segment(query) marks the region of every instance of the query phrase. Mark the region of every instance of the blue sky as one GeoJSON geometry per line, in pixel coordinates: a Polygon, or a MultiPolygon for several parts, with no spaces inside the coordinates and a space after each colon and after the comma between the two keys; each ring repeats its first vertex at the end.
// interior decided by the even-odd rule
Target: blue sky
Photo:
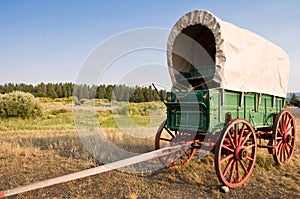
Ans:
{"type": "MultiPolygon", "coordinates": [[[[157,27],[171,29],[175,22],[184,14],[192,10],[199,9],[209,10],[223,20],[255,32],[278,45],[286,51],[290,57],[291,65],[291,71],[288,91],[300,91],[300,48],[300,28],[299,24],[300,14],[300,1],[296,0],[283,1],[269,0],[240,1],[236,0],[218,1],[192,0],[188,1],[184,0],[142,0],[138,1],[128,0],[95,1],[47,0],[40,1],[28,0],[0,0],[0,84],[8,82],[36,84],[42,82],[75,82],[80,69],[81,65],[94,48],[109,37],[134,28],[157,27]]],[[[160,59],[166,59],[162,55],[160,59]]]]}

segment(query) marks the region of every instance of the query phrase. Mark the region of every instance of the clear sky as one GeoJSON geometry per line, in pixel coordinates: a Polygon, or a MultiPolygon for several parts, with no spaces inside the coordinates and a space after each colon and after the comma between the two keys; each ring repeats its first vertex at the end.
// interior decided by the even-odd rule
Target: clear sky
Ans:
{"type": "Polygon", "coordinates": [[[229,0],[217,0],[213,1],[205,0],[125,0],[98,1],[50,0],[0,0],[0,84],[11,82],[17,83],[21,82],[35,84],[42,82],[75,82],[78,73],[82,64],[92,50],[100,43],[112,36],[133,28],[156,27],[171,29],[175,22],[184,14],[192,10],[199,9],[208,10],[224,20],[257,33],[283,48],[290,55],[291,69],[288,91],[300,91],[300,21],[300,1],[296,0],[283,1],[277,0],[255,0],[251,1],[229,0]]]}

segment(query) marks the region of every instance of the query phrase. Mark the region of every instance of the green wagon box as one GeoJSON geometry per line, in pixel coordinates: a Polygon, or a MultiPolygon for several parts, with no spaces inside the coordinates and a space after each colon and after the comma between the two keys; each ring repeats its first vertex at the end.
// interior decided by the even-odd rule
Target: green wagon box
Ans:
{"type": "Polygon", "coordinates": [[[275,113],[279,113],[284,107],[285,99],[283,98],[257,93],[242,93],[230,91],[225,91],[218,89],[194,91],[188,93],[181,91],[167,93],[167,127],[174,131],[179,130],[186,131],[203,132],[214,133],[221,130],[228,122],[235,118],[241,118],[249,121],[255,130],[266,129],[272,129],[275,113]]]}

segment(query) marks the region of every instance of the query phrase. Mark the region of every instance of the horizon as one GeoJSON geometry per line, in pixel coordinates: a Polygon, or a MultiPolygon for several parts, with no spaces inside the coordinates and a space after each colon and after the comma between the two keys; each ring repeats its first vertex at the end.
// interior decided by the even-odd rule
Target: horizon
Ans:
{"type": "MultiPolygon", "coordinates": [[[[15,84],[21,85],[19,84],[24,84],[28,86],[33,86],[35,87],[43,83],[43,84],[47,85],[48,84],[54,84],[52,85],[61,84],[69,84],[67,83],[73,84],[78,86],[82,86],[87,85],[89,87],[97,86],[98,87],[103,85],[108,86],[121,86],[123,85],[130,88],[142,87],[140,88],[144,87],[146,88],[150,86],[154,89],[155,88],[151,85],[153,84],[145,85],[128,85],[120,83],[121,84],[111,84],[107,83],[91,84],[91,85],[83,83],[79,84],[76,84],[76,82],[42,82],[35,84],[21,83],[17,83],[7,82],[9,83],[0,84],[0,86],[3,86],[8,84],[12,84],[17,85],[15,84]]],[[[300,96],[300,90],[298,91],[289,91],[285,94],[287,95],[286,98],[288,98],[288,95],[295,93],[299,98],[300,96]]],[[[160,90],[164,90],[168,91],[167,89],[159,87],[160,86],[154,85],[160,90]]]]}
{"type": "MultiPolygon", "coordinates": [[[[200,9],[208,10],[223,20],[256,33],[279,46],[289,55],[291,64],[288,93],[300,91],[298,74],[300,74],[299,41],[300,28],[298,25],[300,2],[295,0],[283,3],[269,0],[261,2],[260,1],[242,2],[235,0],[228,2],[217,1],[211,2],[206,1],[176,2],[169,0],[157,3],[150,1],[123,3],[119,1],[104,2],[92,1],[87,2],[79,1],[73,3],[56,1],[41,1],[30,0],[25,2],[19,1],[0,1],[0,20],[3,28],[0,34],[0,70],[0,84],[9,83],[22,83],[36,85],[42,82],[47,83],[61,83],[70,82],[75,83],[84,62],[94,49],[108,39],[119,34],[136,28],[155,27],[166,29],[171,29],[176,21],[184,14],[190,11],[200,9]]],[[[113,62],[114,68],[105,76],[100,83],[111,84],[120,83],[120,79],[124,78],[125,73],[144,63],[153,63],[163,67],[160,72],[147,72],[145,76],[155,79],[158,74],[162,76],[157,81],[162,81],[163,77],[166,85],[170,85],[170,77],[167,70],[165,52],[136,52],[113,62]]],[[[165,41],[166,37],[160,40],[165,41]]]]}

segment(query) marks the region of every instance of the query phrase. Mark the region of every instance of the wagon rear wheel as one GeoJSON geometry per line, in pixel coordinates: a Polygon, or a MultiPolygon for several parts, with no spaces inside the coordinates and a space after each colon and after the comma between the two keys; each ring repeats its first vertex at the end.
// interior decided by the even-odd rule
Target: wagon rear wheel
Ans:
{"type": "Polygon", "coordinates": [[[243,119],[238,118],[232,121],[223,129],[215,150],[215,165],[216,173],[220,181],[228,187],[233,188],[240,186],[246,181],[251,174],[253,170],[256,159],[257,149],[256,137],[255,132],[253,128],[249,122],[243,119]]]}
{"type": "Polygon", "coordinates": [[[155,140],[155,150],[160,149],[165,147],[174,146],[179,145],[177,144],[181,144],[184,145],[177,150],[176,150],[172,153],[161,157],[159,158],[162,163],[166,166],[170,168],[175,168],[181,165],[185,165],[188,164],[194,155],[196,150],[195,148],[190,145],[194,142],[194,139],[195,135],[188,133],[177,131],[172,131],[166,127],[166,119],[160,126],[157,132],[155,140]]]}
{"type": "Polygon", "coordinates": [[[277,114],[273,127],[273,136],[274,150],[273,157],[276,163],[280,165],[289,160],[292,156],[295,149],[296,130],[295,125],[294,117],[292,115],[289,111],[284,110],[277,114]]]}

